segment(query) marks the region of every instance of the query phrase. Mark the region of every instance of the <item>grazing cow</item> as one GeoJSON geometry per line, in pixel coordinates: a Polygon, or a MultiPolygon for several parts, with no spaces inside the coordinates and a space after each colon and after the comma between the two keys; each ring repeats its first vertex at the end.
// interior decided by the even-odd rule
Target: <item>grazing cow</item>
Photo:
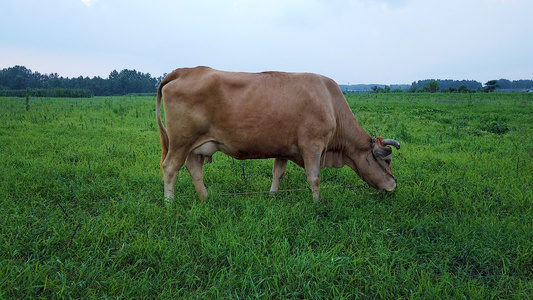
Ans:
{"type": "Polygon", "coordinates": [[[174,198],[174,185],[179,170],[185,163],[200,199],[205,201],[208,195],[203,179],[202,169],[204,162],[210,162],[213,155],[217,150],[237,159],[274,158],[272,191],[277,193],[288,159],[304,168],[315,200],[319,200],[319,172],[322,166],[338,168],[347,165],[372,187],[390,192],[396,188],[396,181],[390,168],[392,150],[388,145],[400,148],[398,141],[378,137],[373,138],[360,126],[350,109],[339,87],[333,80],[317,74],[272,72],[251,73],[224,72],[205,67],[178,69],[167,75],[159,86],[157,94],[156,111],[162,149],[161,167],[164,174],[165,199],[169,202],[174,198]],[[161,120],[160,109],[162,97],[164,102],[166,130],[161,120]]]}

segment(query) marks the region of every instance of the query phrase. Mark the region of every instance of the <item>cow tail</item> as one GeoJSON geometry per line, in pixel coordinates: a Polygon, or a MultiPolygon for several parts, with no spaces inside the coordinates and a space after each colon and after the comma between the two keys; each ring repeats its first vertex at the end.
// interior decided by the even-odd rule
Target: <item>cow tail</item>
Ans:
{"type": "Polygon", "coordinates": [[[160,133],[160,139],[162,150],[161,165],[161,167],[167,155],[169,148],[169,140],[167,132],[162,122],[160,114],[160,108],[162,100],[162,90],[165,85],[171,81],[171,80],[166,79],[169,77],[166,77],[160,84],[157,91],[156,106],[156,113],[158,125],[160,133]]]}

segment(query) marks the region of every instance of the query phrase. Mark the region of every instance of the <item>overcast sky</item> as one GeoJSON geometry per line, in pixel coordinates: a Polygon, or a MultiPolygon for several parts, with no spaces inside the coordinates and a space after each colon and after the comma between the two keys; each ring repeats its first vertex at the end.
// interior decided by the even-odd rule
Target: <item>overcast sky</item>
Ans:
{"type": "Polygon", "coordinates": [[[386,84],[409,83],[424,79],[469,79],[484,82],[493,79],[533,79],[533,0],[260,0],[142,0],[0,0],[0,69],[20,65],[42,73],[57,73],[63,77],[100,76],[106,79],[112,70],[133,69],[158,77],[177,68],[204,65],[223,70],[255,72],[271,70],[321,73],[342,84],[386,84]]]}

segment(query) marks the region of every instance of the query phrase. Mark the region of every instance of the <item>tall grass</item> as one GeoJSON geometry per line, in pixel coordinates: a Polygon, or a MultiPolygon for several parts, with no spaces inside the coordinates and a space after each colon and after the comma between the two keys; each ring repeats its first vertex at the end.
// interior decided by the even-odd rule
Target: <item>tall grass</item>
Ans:
{"type": "Polygon", "coordinates": [[[129,298],[178,297],[193,298],[492,298],[531,299],[533,292],[533,96],[529,94],[445,94],[350,95],[347,100],[359,121],[370,133],[400,140],[403,149],[395,152],[392,166],[399,183],[398,191],[388,195],[368,188],[333,188],[340,186],[358,186],[364,183],[349,169],[324,169],[321,173],[323,202],[314,204],[302,169],[290,163],[281,185],[282,190],[305,189],[285,192],[271,199],[268,194],[247,192],[268,191],[271,180],[272,160],[237,161],[220,154],[215,154],[213,164],[206,165],[204,175],[211,197],[208,202],[199,202],[186,170],[179,174],[176,203],[168,208],[163,205],[163,188],[159,169],[160,149],[152,97],[121,97],[82,99],[31,99],[31,109],[26,111],[24,98],[0,98],[0,298],[59,298],[118,297],[129,298]]]}

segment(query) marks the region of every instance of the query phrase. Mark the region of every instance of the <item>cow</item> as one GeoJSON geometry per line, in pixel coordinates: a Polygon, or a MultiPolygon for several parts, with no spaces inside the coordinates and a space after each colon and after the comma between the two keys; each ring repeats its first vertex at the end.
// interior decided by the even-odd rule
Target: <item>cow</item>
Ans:
{"type": "Polygon", "coordinates": [[[332,79],[312,73],[265,72],[259,73],[227,72],[205,67],[176,69],[165,77],[158,87],[156,101],[156,115],[160,133],[160,140],[162,148],[161,167],[163,171],[164,195],[167,203],[173,202],[175,181],[181,167],[185,164],[200,199],[206,201],[208,194],[203,179],[203,164],[211,161],[213,154],[218,151],[237,159],[255,159],[274,158],[273,179],[270,192],[275,194],[279,189],[279,184],[289,160],[304,168],[315,202],[320,199],[319,172],[322,167],[340,168],[347,165],[372,187],[387,191],[395,190],[397,182],[390,169],[392,146],[399,149],[400,145],[397,141],[381,137],[373,138],[360,126],[350,109],[340,88],[332,79]],[[162,122],[160,113],[162,98],[164,102],[166,129],[162,122]]]}

